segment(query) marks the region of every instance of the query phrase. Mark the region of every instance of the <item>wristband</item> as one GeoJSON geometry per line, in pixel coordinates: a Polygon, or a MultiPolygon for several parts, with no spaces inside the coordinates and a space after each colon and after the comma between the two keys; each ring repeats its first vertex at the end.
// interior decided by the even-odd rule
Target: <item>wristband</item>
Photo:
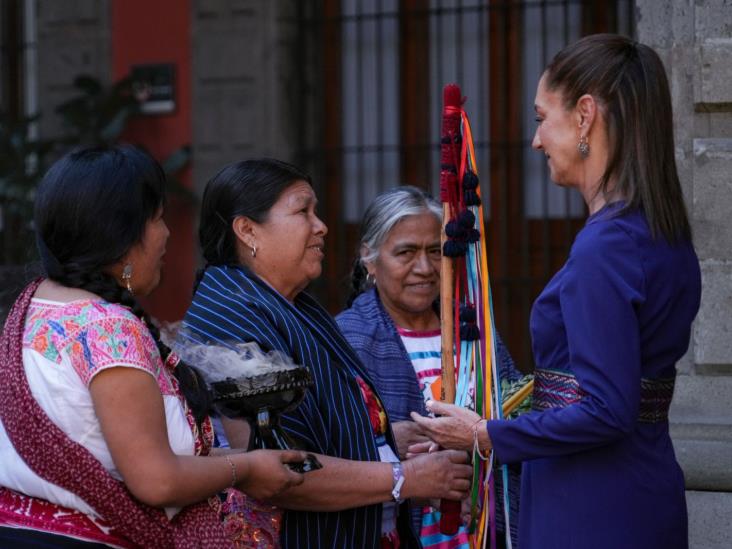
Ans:
{"type": "Polygon", "coordinates": [[[392,463],[393,487],[391,493],[393,501],[398,504],[400,504],[404,501],[401,497],[401,489],[405,481],[405,478],[401,462],[397,461],[392,463]]]}
{"type": "MultiPolygon", "coordinates": [[[[473,434],[473,449],[474,451],[482,461],[487,461],[490,456],[490,450],[486,451],[487,455],[484,455],[480,448],[478,440],[478,430],[480,427],[480,423],[484,420],[482,418],[474,423],[472,428],[473,434]]],[[[483,428],[487,429],[487,425],[483,428]]]]}

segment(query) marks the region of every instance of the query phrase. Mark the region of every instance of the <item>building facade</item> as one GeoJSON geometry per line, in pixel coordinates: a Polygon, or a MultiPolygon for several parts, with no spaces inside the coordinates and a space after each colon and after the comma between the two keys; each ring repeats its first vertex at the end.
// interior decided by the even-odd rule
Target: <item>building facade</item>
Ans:
{"type": "Polygon", "coordinates": [[[732,542],[732,435],[732,408],[728,405],[732,390],[732,228],[730,213],[732,209],[732,91],[732,2],[725,0],[663,2],[636,0],[638,39],[660,51],[667,69],[672,89],[677,160],[702,272],[702,303],[695,323],[690,351],[680,363],[671,415],[674,446],[686,478],[692,548],[727,548],[732,542]]]}
{"type": "MultiPolygon", "coordinates": [[[[175,75],[173,112],[136,118],[126,127],[123,139],[144,145],[160,159],[185,144],[191,144],[192,162],[180,179],[197,193],[222,165],[245,157],[272,156],[297,163],[313,174],[321,213],[330,228],[324,280],[313,289],[334,313],[341,307],[360,214],[375,193],[403,182],[436,190],[441,85],[453,81],[461,83],[473,121],[484,192],[488,202],[492,278],[498,324],[519,364],[531,367],[526,322],[533,297],[563,261],[586,212],[578,199],[551,185],[541,159],[530,152],[533,94],[542,67],[562,45],[590,32],[621,32],[659,50],[668,71],[673,95],[677,160],[703,273],[703,296],[690,350],[680,363],[672,414],[672,435],[687,481],[691,548],[700,549],[728,548],[732,540],[732,416],[728,401],[732,393],[732,160],[732,2],[728,0],[570,0],[554,3],[512,0],[322,0],[305,2],[294,0],[73,0],[7,0],[0,14],[3,46],[3,109],[44,113],[34,130],[41,136],[56,135],[64,130],[53,108],[74,93],[73,77],[87,73],[106,83],[117,81],[139,65],[172,64],[175,75]]],[[[161,319],[178,320],[187,306],[198,257],[195,241],[195,206],[174,198],[167,214],[172,230],[162,287],[147,305],[161,319]]]]}

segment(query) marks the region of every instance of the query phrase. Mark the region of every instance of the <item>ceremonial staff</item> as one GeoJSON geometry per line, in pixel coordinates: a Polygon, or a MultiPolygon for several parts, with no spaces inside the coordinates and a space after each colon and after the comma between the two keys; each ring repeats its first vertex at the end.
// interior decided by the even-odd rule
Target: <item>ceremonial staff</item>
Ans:
{"type": "MultiPolygon", "coordinates": [[[[454,359],[454,324],[453,320],[454,274],[453,259],[443,253],[448,241],[446,233],[446,225],[453,216],[448,191],[457,184],[457,167],[454,153],[453,140],[460,135],[460,117],[461,93],[458,86],[449,85],[444,88],[444,102],[442,126],[441,151],[440,196],[443,206],[443,219],[441,235],[441,243],[443,251],[441,262],[441,281],[440,304],[441,326],[441,401],[454,403],[456,390],[454,359]]],[[[441,504],[441,516],[440,528],[443,534],[456,534],[460,521],[460,501],[445,500],[441,504]]]]}
{"type": "MultiPolygon", "coordinates": [[[[469,120],[465,112],[460,88],[453,83],[444,87],[440,163],[440,197],[443,204],[441,282],[442,373],[441,380],[441,401],[471,408],[486,419],[501,418],[510,413],[531,391],[530,385],[523,388],[519,395],[503,404],[495,351],[495,335],[487,260],[486,237],[480,187],[469,120]]],[[[471,547],[484,547],[489,539],[485,536],[490,530],[490,547],[496,547],[495,517],[496,513],[495,482],[492,451],[486,456],[481,454],[476,442],[473,455],[474,478],[471,493],[471,547]]],[[[460,502],[442,500],[440,529],[444,534],[454,534],[459,527],[460,502]]],[[[507,539],[506,546],[511,549],[507,466],[500,468],[503,484],[503,506],[507,539]]]]}

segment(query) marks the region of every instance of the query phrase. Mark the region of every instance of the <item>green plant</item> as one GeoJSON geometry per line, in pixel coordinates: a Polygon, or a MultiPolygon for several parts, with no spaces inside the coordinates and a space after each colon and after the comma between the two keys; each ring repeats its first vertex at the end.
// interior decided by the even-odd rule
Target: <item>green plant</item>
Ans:
{"type": "Polygon", "coordinates": [[[177,175],[188,166],[191,160],[192,153],[190,145],[184,145],[174,151],[165,159],[160,162],[163,169],[166,175],[167,189],[168,193],[171,193],[180,197],[191,204],[198,204],[198,196],[178,179],[177,175]]]}
{"type": "MultiPolygon", "coordinates": [[[[132,117],[140,113],[140,105],[132,93],[133,80],[128,77],[118,81],[106,88],[98,79],[85,75],[75,77],[74,86],[79,93],[55,108],[56,113],[61,116],[68,133],[63,142],[68,145],[81,146],[108,146],[117,142],[132,117]]],[[[168,192],[175,194],[192,203],[197,203],[197,196],[178,180],[176,175],[190,163],[191,149],[189,145],[184,145],[171,153],[167,158],[160,160],[168,183],[168,192]]]]}
{"type": "MultiPolygon", "coordinates": [[[[32,211],[37,185],[48,167],[50,161],[72,148],[80,146],[108,146],[117,142],[133,116],[140,112],[139,104],[132,94],[132,80],[125,78],[106,87],[97,79],[83,74],[74,79],[75,95],[55,108],[55,113],[62,118],[64,132],[62,136],[50,139],[35,139],[30,137],[32,125],[39,121],[41,114],[15,119],[0,111],[0,262],[5,265],[26,263],[36,257],[32,224],[32,211]]],[[[168,180],[168,191],[191,203],[197,203],[197,196],[177,179],[176,175],[191,163],[191,147],[185,144],[160,162],[168,180]]]]}
{"type": "Polygon", "coordinates": [[[132,82],[130,78],[125,78],[105,88],[98,79],[85,75],[75,77],[73,84],[78,94],[56,107],[55,112],[60,115],[68,134],[63,140],[67,144],[86,146],[95,146],[110,145],[116,142],[124,130],[130,118],[140,111],[139,104],[132,94],[132,82]]]}
{"type": "Polygon", "coordinates": [[[47,159],[55,147],[56,141],[52,139],[34,139],[29,137],[31,126],[39,120],[39,115],[12,120],[6,113],[0,112],[0,226],[2,242],[2,263],[24,263],[35,257],[35,248],[32,244],[32,211],[36,186],[47,167],[47,159]]]}

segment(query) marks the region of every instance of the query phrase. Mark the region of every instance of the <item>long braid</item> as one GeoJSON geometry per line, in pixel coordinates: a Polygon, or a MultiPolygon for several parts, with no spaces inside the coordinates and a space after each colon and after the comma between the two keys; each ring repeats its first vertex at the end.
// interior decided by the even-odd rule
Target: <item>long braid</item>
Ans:
{"type": "MultiPolygon", "coordinates": [[[[165,362],[171,351],[161,340],[159,330],[134,297],[111,276],[104,273],[110,265],[118,264],[135,245],[143,241],[150,222],[157,218],[165,204],[165,175],[159,164],[145,152],[134,147],[123,145],[109,148],[98,147],[74,151],[61,158],[47,172],[37,190],[34,217],[38,250],[48,277],[66,287],[83,289],[99,296],[106,301],[127,307],[146,324],[165,362]]],[[[179,386],[197,421],[202,421],[211,408],[211,398],[201,376],[188,365],[179,363],[174,370],[179,386]]]]}
{"type": "MultiPolygon", "coordinates": [[[[159,329],[139,303],[127,289],[120,286],[114,278],[105,273],[97,271],[90,272],[80,266],[71,264],[63,266],[57,264],[54,272],[48,273],[50,278],[66,287],[82,289],[97,295],[105,301],[125,306],[146,325],[156,344],[162,360],[165,361],[172,351],[161,339],[159,329]]],[[[212,397],[202,376],[199,371],[181,360],[174,370],[174,374],[179,384],[180,389],[188,404],[197,423],[201,423],[205,417],[213,412],[212,403],[212,397]]]]}

